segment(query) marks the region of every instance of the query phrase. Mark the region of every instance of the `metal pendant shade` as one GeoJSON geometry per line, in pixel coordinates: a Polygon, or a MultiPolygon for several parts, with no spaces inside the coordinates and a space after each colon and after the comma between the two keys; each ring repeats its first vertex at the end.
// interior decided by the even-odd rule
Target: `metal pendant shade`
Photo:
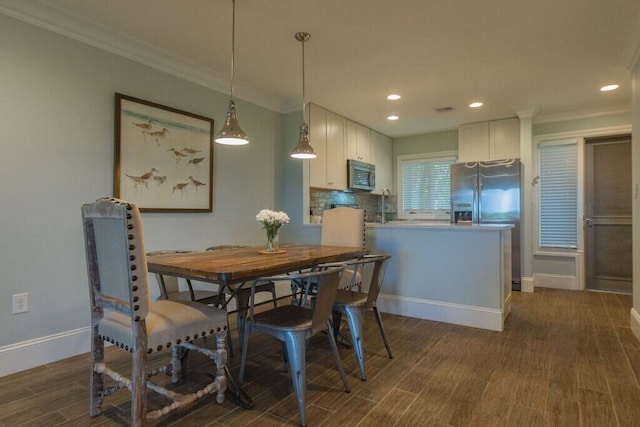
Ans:
{"type": "Polygon", "coordinates": [[[303,106],[302,110],[303,114],[303,123],[300,128],[300,132],[299,141],[290,154],[291,157],[301,159],[312,159],[317,157],[315,151],[311,145],[309,139],[309,127],[305,121],[305,80],[304,57],[304,43],[312,37],[309,33],[300,32],[295,34],[296,40],[300,41],[302,46],[302,90],[303,106]]]}
{"type": "Polygon", "coordinates": [[[215,140],[218,144],[233,145],[244,145],[249,143],[248,136],[241,128],[237,119],[236,106],[233,98],[234,90],[234,67],[235,45],[235,0],[232,0],[232,45],[231,68],[231,85],[230,98],[225,122],[223,126],[216,135],[215,140]]]}

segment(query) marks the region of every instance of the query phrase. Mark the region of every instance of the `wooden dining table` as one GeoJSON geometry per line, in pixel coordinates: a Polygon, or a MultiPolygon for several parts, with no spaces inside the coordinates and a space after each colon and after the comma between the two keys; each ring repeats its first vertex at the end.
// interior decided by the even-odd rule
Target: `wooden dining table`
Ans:
{"type": "MultiPolygon", "coordinates": [[[[315,267],[321,264],[340,262],[362,257],[370,252],[365,247],[352,247],[302,244],[281,245],[279,253],[263,253],[264,247],[234,247],[212,251],[177,253],[164,253],[147,256],[148,272],[213,283],[221,286],[218,292],[221,296],[227,287],[231,297],[219,305],[225,307],[228,300],[235,297],[237,302],[238,328],[240,335],[246,314],[250,292],[240,292],[250,290],[250,285],[257,279],[264,277],[284,274],[315,267]]],[[[230,396],[233,401],[246,408],[252,408],[252,401],[232,379],[229,374],[230,386],[235,390],[230,396]]]]}
{"type": "Polygon", "coordinates": [[[262,277],[282,274],[314,267],[320,264],[346,261],[363,256],[369,253],[369,249],[362,247],[355,247],[297,244],[280,245],[280,253],[263,253],[264,247],[234,247],[212,251],[158,254],[147,257],[147,266],[149,272],[213,283],[228,287],[232,290],[238,288],[240,284],[262,277]]]}

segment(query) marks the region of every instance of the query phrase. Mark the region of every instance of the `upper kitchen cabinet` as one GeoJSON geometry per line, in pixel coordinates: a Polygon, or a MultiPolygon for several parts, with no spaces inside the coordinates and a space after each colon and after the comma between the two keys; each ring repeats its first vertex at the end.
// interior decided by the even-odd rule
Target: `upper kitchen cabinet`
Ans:
{"type": "Polygon", "coordinates": [[[371,156],[373,164],[376,166],[376,184],[374,192],[380,194],[385,188],[390,190],[393,194],[393,175],[392,171],[393,167],[393,150],[391,138],[372,130],[370,133],[371,147],[371,156]]]}
{"type": "Polygon", "coordinates": [[[352,121],[348,120],[346,122],[346,145],[347,159],[352,159],[368,163],[372,163],[371,152],[371,133],[370,129],[352,121]]]}
{"type": "Polygon", "coordinates": [[[346,119],[341,116],[310,103],[309,123],[310,127],[310,142],[316,152],[317,157],[309,161],[309,186],[312,187],[336,190],[344,190],[347,186],[347,172],[345,154],[345,137],[346,119]]]}
{"type": "Polygon", "coordinates": [[[518,118],[505,119],[487,122],[482,122],[463,125],[459,126],[458,157],[459,162],[494,160],[509,158],[518,158],[520,155],[520,126],[518,118]]]}

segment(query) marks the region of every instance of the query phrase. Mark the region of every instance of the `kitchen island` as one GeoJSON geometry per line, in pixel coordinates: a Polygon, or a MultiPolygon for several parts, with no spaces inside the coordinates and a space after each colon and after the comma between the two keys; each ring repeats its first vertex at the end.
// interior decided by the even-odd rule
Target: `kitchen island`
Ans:
{"type": "MultiPolygon", "coordinates": [[[[366,245],[373,253],[382,252],[391,255],[378,305],[382,312],[451,323],[499,331],[503,330],[504,322],[510,311],[511,293],[511,225],[453,225],[445,222],[435,223],[412,221],[406,221],[386,224],[368,223],[366,233],[366,245]]],[[[308,226],[320,229],[318,225],[313,224],[308,226]]]]}

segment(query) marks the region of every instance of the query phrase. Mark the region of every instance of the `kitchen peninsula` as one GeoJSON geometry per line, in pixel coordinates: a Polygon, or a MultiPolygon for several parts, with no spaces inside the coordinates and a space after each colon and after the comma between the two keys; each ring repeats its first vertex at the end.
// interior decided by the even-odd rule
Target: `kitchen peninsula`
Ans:
{"type": "Polygon", "coordinates": [[[378,301],[381,310],[385,312],[494,330],[502,331],[505,320],[510,311],[511,293],[511,225],[460,225],[413,222],[402,222],[390,224],[369,224],[367,231],[367,246],[374,252],[382,252],[393,255],[386,273],[383,291],[378,301]]]}
{"type": "Polygon", "coordinates": [[[511,295],[511,225],[453,225],[445,222],[441,223],[405,221],[386,224],[367,223],[366,246],[374,253],[382,252],[391,255],[378,305],[383,312],[499,331],[503,330],[504,322],[510,311],[511,295]]]}

